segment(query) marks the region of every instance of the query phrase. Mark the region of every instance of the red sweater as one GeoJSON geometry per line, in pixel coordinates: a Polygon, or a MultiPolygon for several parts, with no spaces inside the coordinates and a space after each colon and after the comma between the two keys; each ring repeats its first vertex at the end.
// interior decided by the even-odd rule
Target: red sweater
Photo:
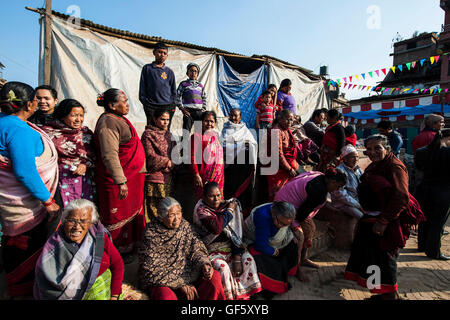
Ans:
{"type": "Polygon", "coordinates": [[[111,295],[118,295],[122,293],[122,284],[124,273],[124,264],[121,256],[107,235],[105,233],[104,240],[104,250],[99,271],[97,277],[101,276],[105,271],[109,268],[111,272],[111,295]]]}
{"type": "Polygon", "coordinates": [[[415,158],[416,150],[419,148],[424,147],[430,144],[433,140],[435,135],[436,135],[436,131],[429,129],[424,129],[413,139],[411,143],[413,151],[415,158]]]}

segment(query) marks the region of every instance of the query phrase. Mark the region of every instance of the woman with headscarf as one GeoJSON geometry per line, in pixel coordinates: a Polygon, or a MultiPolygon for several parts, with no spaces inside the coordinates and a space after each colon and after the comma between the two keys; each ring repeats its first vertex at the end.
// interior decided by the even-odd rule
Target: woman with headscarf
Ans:
{"type": "Polygon", "coordinates": [[[249,299],[251,295],[261,291],[261,284],[258,277],[255,263],[253,258],[248,252],[243,242],[243,217],[239,201],[235,199],[224,201],[223,200],[218,184],[214,182],[205,184],[203,198],[195,205],[193,220],[199,235],[209,251],[209,257],[214,268],[221,274],[222,284],[226,298],[229,300],[240,299],[245,300],[249,299]]]}
{"type": "Polygon", "coordinates": [[[145,233],[143,243],[139,251],[139,284],[148,293],[151,300],[176,300],[180,299],[191,300],[225,300],[224,294],[219,273],[211,265],[206,247],[193,231],[189,222],[183,219],[181,206],[175,199],[168,197],[160,201],[158,208],[158,216],[149,223],[145,233]]]}
{"type": "Polygon", "coordinates": [[[224,170],[225,165],[222,145],[218,134],[215,130],[217,119],[216,115],[214,111],[206,111],[201,115],[202,125],[202,133],[194,132],[191,136],[191,171],[193,176],[195,193],[197,200],[201,198],[203,193],[203,186],[208,182],[214,181],[218,183],[222,193],[223,191],[225,177],[224,170]]]}
{"type": "Polygon", "coordinates": [[[334,109],[330,109],[327,113],[327,121],[328,125],[326,129],[324,134],[320,151],[320,161],[318,165],[317,170],[321,172],[325,172],[330,164],[337,159],[340,155],[341,150],[345,143],[345,131],[340,121],[342,117],[338,110],[334,109]]]}
{"type": "Polygon", "coordinates": [[[2,258],[6,275],[6,286],[10,297],[28,296],[32,294],[35,265],[43,246],[50,234],[54,232],[59,222],[58,215],[59,207],[55,202],[54,197],[58,182],[58,155],[55,147],[49,136],[39,128],[26,120],[37,110],[37,102],[33,88],[26,84],[18,82],[7,82],[0,91],[0,168],[0,218],[2,229],[2,258]]]}
{"type": "Polygon", "coordinates": [[[294,116],[292,112],[288,110],[282,110],[279,114],[272,128],[268,133],[267,143],[268,151],[268,157],[272,157],[272,152],[274,153],[273,157],[278,153],[279,163],[279,169],[275,174],[267,176],[268,186],[268,197],[269,201],[273,200],[276,193],[279,190],[291,179],[297,175],[297,171],[299,167],[297,160],[297,145],[290,128],[294,120],[294,116]],[[272,136],[278,136],[278,140],[276,144],[277,150],[271,150],[272,146],[272,136]]]}
{"type": "Polygon", "coordinates": [[[98,119],[94,133],[98,151],[95,176],[98,194],[100,219],[109,231],[114,244],[123,256],[125,263],[129,262],[127,255],[132,253],[142,238],[145,226],[145,221],[143,209],[143,199],[145,163],[145,151],[134,127],[125,116],[129,111],[128,97],[122,90],[112,88],[106,91],[98,97],[97,104],[105,108],[105,112],[98,119]]]}
{"type": "Polygon", "coordinates": [[[239,200],[242,206],[244,216],[247,216],[252,206],[252,197],[256,174],[257,152],[258,145],[254,136],[247,127],[245,123],[241,121],[241,111],[234,107],[230,112],[229,121],[224,124],[222,132],[222,140],[225,158],[225,170],[224,199],[235,198],[239,200]]]}
{"type": "Polygon", "coordinates": [[[64,99],[58,106],[54,113],[54,119],[42,127],[52,140],[58,152],[59,181],[58,185],[58,189],[61,199],[61,206],[65,208],[72,200],[79,199],[87,199],[94,202],[94,193],[93,178],[95,158],[95,149],[93,133],[88,127],[83,125],[85,110],[81,103],[73,99],[64,99]]]}
{"type": "Polygon", "coordinates": [[[169,130],[170,117],[169,112],[162,110],[155,110],[153,116],[153,121],[154,125],[147,125],[141,139],[146,155],[146,166],[147,172],[145,180],[145,188],[144,203],[145,217],[147,224],[153,218],[157,216],[157,210],[158,202],[165,197],[170,196],[173,191],[173,171],[175,166],[171,159],[172,151],[175,145],[174,139],[169,130]]]}
{"type": "Polygon", "coordinates": [[[361,183],[358,189],[358,196],[365,215],[359,220],[352,245],[351,252],[345,271],[345,279],[356,281],[361,286],[369,288],[371,293],[378,293],[369,299],[382,300],[388,300],[399,299],[397,280],[397,259],[399,249],[404,247],[410,234],[410,227],[422,221],[424,217],[419,204],[408,192],[408,174],[405,166],[391,151],[389,143],[386,137],[377,133],[365,139],[364,143],[368,157],[372,161],[361,177],[361,183]],[[379,272],[373,278],[374,266],[378,267],[379,272]]]}
{"type": "Polygon", "coordinates": [[[418,247],[419,251],[424,251],[427,256],[432,259],[450,260],[450,255],[441,252],[441,239],[444,233],[444,227],[448,219],[450,210],[450,129],[445,129],[435,134],[433,141],[427,146],[416,150],[416,166],[424,172],[424,176],[417,190],[417,197],[422,207],[427,220],[419,224],[418,235],[418,247]]]}
{"type": "Polygon", "coordinates": [[[69,203],[62,215],[62,226],[50,238],[45,244],[36,266],[36,279],[34,287],[34,299],[39,300],[118,300],[122,292],[122,282],[124,274],[124,266],[121,256],[110,240],[107,229],[100,222],[96,207],[90,200],[78,199],[69,203]]]}

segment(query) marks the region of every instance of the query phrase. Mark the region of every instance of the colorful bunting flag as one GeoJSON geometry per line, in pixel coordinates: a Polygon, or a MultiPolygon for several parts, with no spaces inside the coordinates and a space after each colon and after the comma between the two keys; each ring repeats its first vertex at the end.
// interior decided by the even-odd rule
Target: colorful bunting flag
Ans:
{"type": "Polygon", "coordinates": [[[390,90],[390,94],[392,94],[394,92],[395,88],[393,88],[390,90]]]}
{"type": "Polygon", "coordinates": [[[372,87],[373,86],[368,86],[367,89],[368,92],[372,87]]]}
{"type": "Polygon", "coordinates": [[[433,93],[435,89],[430,89],[430,94],[432,94],[433,93]]]}
{"type": "Polygon", "coordinates": [[[393,72],[394,74],[396,69],[395,67],[396,66],[394,66],[390,68],[393,72]]]}
{"type": "Polygon", "coordinates": [[[440,56],[438,55],[434,57],[436,64],[438,61],[440,56]]]}
{"type": "Polygon", "coordinates": [[[361,74],[364,80],[365,80],[365,73],[363,73],[361,74]]]}
{"type": "Polygon", "coordinates": [[[447,87],[445,90],[446,94],[447,93],[449,89],[447,87]]]}
{"type": "Polygon", "coordinates": [[[358,81],[359,80],[359,76],[357,75],[355,75],[356,80],[358,81]]]}
{"type": "Polygon", "coordinates": [[[375,71],[377,75],[378,77],[379,75],[379,70],[375,70],[375,71]]]}
{"type": "Polygon", "coordinates": [[[403,66],[401,65],[396,66],[398,67],[400,71],[403,71],[403,66]]]}
{"type": "Polygon", "coordinates": [[[416,61],[413,61],[412,64],[412,68],[414,68],[416,64],[416,61]]]}
{"type": "Polygon", "coordinates": [[[442,91],[442,89],[438,89],[438,90],[439,95],[442,91]]]}
{"type": "Polygon", "coordinates": [[[352,82],[352,76],[349,77],[349,82],[352,82]]]}
{"type": "Polygon", "coordinates": [[[346,77],[343,78],[344,82],[348,82],[346,81],[346,77]]]}
{"type": "Polygon", "coordinates": [[[435,57],[430,57],[430,60],[431,64],[434,64],[435,60],[435,57]]]}
{"type": "Polygon", "coordinates": [[[426,60],[427,59],[422,59],[421,58],[420,63],[422,67],[423,65],[426,60]]]}
{"type": "Polygon", "coordinates": [[[373,72],[371,71],[372,72],[368,72],[371,78],[373,78],[373,72]]]}
{"type": "Polygon", "coordinates": [[[384,69],[381,69],[384,75],[386,75],[386,68],[382,68],[384,69]]]}
{"type": "Polygon", "coordinates": [[[411,63],[406,63],[406,65],[409,71],[411,68],[411,63]]]}

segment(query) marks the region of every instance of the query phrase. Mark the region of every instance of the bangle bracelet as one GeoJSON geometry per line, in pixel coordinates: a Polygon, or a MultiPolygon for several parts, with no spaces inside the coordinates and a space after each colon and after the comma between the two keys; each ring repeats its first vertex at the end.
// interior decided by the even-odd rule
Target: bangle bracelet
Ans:
{"type": "Polygon", "coordinates": [[[53,197],[50,203],[47,203],[43,202],[42,204],[46,207],[48,207],[55,203],[55,199],[53,197]]]}
{"type": "Polygon", "coordinates": [[[127,181],[125,181],[125,182],[117,184],[117,185],[121,186],[119,185],[123,185],[127,183],[127,181]]]}

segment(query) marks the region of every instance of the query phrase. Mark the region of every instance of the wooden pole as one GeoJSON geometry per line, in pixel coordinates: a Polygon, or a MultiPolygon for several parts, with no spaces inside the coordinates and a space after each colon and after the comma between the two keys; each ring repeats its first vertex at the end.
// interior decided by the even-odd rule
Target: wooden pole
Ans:
{"type": "Polygon", "coordinates": [[[45,15],[45,35],[44,58],[44,84],[50,85],[51,65],[51,42],[52,22],[51,18],[52,14],[52,0],[46,0],[45,15]]]}

